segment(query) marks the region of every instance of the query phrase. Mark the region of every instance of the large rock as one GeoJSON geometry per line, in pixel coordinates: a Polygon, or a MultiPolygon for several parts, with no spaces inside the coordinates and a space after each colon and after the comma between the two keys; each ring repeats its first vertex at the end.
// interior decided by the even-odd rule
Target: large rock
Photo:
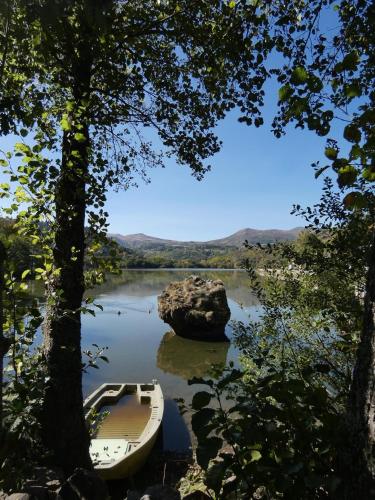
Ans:
{"type": "Polygon", "coordinates": [[[204,280],[197,276],[192,276],[180,282],[172,282],[158,298],[158,309],[160,318],[162,319],[172,327],[176,334],[188,338],[206,340],[226,340],[225,331],[225,326],[230,318],[230,310],[228,306],[226,294],[222,280],[204,280]]]}

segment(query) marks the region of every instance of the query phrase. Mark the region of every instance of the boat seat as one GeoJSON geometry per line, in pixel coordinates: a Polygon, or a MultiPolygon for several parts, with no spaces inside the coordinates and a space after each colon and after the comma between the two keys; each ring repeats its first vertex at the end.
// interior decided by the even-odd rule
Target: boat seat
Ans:
{"type": "Polygon", "coordinates": [[[124,439],[92,439],[90,447],[90,456],[94,464],[100,463],[101,465],[113,463],[126,455],[129,450],[129,442],[124,439]]]}

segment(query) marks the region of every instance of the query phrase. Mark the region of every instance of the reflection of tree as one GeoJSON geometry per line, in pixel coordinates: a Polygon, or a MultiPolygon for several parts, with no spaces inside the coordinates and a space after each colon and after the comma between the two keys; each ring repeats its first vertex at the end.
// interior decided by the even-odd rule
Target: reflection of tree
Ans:
{"type": "Polygon", "coordinates": [[[193,274],[206,279],[214,280],[219,279],[223,281],[228,298],[246,307],[257,305],[258,301],[255,296],[250,293],[247,273],[240,271],[204,271],[196,269],[178,270],[163,270],[125,270],[121,276],[110,276],[104,285],[95,289],[95,294],[106,293],[111,292],[115,289],[122,291],[128,295],[137,296],[151,296],[160,294],[169,284],[172,281],[179,281],[184,279],[193,274]]]}
{"type": "Polygon", "coordinates": [[[164,334],[159,347],[157,357],[157,367],[164,371],[181,377],[187,380],[193,377],[205,377],[209,372],[212,365],[219,364],[225,364],[230,343],[228,342],[206,342],[187,339],[180,337],[170,331],[164,334]]]}

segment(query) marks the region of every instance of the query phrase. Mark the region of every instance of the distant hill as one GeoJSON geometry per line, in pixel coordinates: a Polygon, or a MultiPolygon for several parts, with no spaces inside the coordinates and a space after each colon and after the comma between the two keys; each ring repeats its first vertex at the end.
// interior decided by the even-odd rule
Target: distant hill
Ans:
{"type": "Polygon", "coordinates": [[[142,233],[137,233],[135,234],[126,235],[116,234],[109,234],[109,236],[122,246],[133,249],[143,249],[141,250],[151,249],[162,248],[181,245],[186,246],[186,242],[181,242],[149,236],[142,233]]]}
{"type": "Polygon", "coordinates": [[[259,243],[263,244],[274,243],[281,241],[286,241],[295,240],[299,233],[304,229],[301,227],[298,227],[288,230],[271,229],[263,230],[248,228],[240,230],[230,236],[219,239],[206,242],[206,244],[220,246],[231,246],[240,247],[246,239],[251,244],[255,244],[259,243]]]}
{"type": "Polygon", "coordinates": [[[146,235],[142,233],[128,235],[114,234],[108,235],[122,246],[131,249],[148,250],[161,250],[173,247],[231,247],[240,248],[246,239],[251,244],[255,244],[259,243],[263,244],[274,243],[280,241],[286,241],[295,240],[303,228],[297,227],[289,230],[269,229],[263,230],[248,228],[243,229],[229,236],[219,239],[201,242],[195,241],[190,241],[186,242],[182,241],[164,239],[146,235]]]}

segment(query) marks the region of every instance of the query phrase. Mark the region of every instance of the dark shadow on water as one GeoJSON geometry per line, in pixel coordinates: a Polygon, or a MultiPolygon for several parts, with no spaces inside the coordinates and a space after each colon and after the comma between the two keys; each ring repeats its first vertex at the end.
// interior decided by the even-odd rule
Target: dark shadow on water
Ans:
{"type": "Polygon", "coordinates": [[[166,400],[163,421],[163,446],[164,450],[169,451],[187,452],[191,447],[191,441],[189,432],[185,422],[179,412],[176,402],[172,400],[166,400]]]}
{"type": "Polygon", "coordinates": [[[180,337],[170,331],[165,333],[160,343],[157,355],[157,367],[163,371],[183,378],[187,381],[193,377],[203,377],[208,375],[211,369],[212,365],[225,365],[230,344],[229,342],[212,342],[192,340],[180,337]]]}

